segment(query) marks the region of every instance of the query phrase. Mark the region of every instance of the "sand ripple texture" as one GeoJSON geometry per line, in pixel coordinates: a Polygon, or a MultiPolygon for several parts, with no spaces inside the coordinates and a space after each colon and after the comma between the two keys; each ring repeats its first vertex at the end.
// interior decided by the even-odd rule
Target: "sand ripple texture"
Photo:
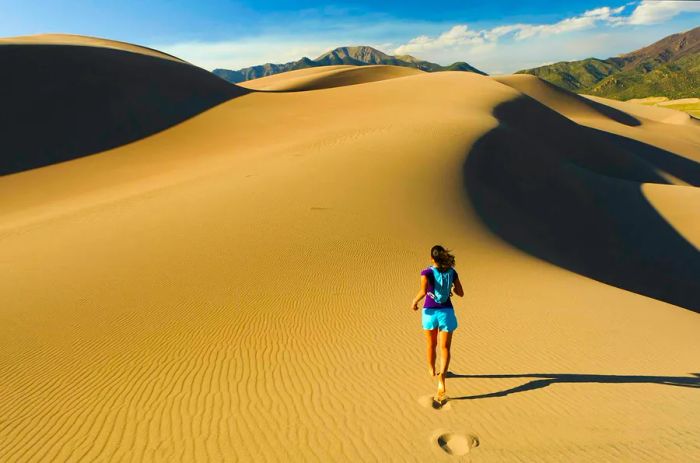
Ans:
{"type": "MultiPolygon", "coordinates": [[[[0,178],[0,462],[92,461],[117,462],[165,461],[471,461],[475,462],[700,461],[699,315],[690,310],[597,281],[527,254],[491,232],[474,209],[464,184],[463,167],[475,142],[498,125],[493,108],[524,96],[515,83],[467,73],[450,72],[402,76],[311,91],[245,94],[147,138],[94,155],[0,178]],[[454,336],[448,406],[435,410],[422,400],[436,388],[426,372],[420,314],[409,309],[431,244],[444,243],[454,250],[466,297],[455,301],[460,326],[454,336]]],[[[581,100],[569,101],[545,89],[528,90],[536,105],[540,96],[557,116],[662,147],[688,159],[700,159],[700,128],[691,124],[668,124],[636,114],[639,126],[626,125],[581,100]]],[[[643,188],[656,209],[689,241],[698,240],[698,217],[677,206],[677,198],[700,206],[697,186],[668,183],[643,188]]]]}

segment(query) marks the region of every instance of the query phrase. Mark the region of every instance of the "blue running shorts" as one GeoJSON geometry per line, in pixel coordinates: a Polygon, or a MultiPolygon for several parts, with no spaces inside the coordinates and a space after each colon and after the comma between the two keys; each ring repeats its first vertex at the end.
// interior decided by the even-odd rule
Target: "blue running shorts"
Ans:
{"type": "Polygon", "coordinates": [[[422,317],[422,325],[424,330],[432,330],[438,327],[440,331],[446,331],[450,332],[455,330],[458,326],[458,322],[454,313],[454,309],[423,308],[422,317]]]}

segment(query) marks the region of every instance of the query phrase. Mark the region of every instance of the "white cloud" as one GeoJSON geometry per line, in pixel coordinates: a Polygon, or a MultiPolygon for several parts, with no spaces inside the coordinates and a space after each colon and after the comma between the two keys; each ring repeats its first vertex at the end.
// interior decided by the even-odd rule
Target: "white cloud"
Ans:
{"type": "Polygon", "coordinates": [[[619,24],[625,19],[619,14],[625,9],[625,5],[616,8],[602,7],[586,11],[580,15],[564,19],[555,23],[537,25],[520,23],[500,26],[490,29],[477,31],[469,29],[468,25],[457,25],[436,37],[430,37],[425,35],[419,36],[396,48],[395,53],[402,54],[447,48],[464,47],[483,44],[487,42],[496,42],[500,38],[511,34],[517,40],[523,40],[538,36],[546,36],[594,28],[598,23],[619,24]]]}
{"type": "Polygon", "coordinates": [[[641,25],[654,24],[666,21],[676,16],[681,13],[688,12],[700,12],[700,2],[690,1],[655,1],[643,0],[635,9],[627,20],[627,24],[641,25]]]}
{"type": "Polygon", "coordinates": [[[553,24],[537,25],[519,25],[515,38],[520,40],[529,38],[538,35],[545,36],[583,30],[592,28],[601,22],[609,24],[617,24],[624,20],[619,15],[625,7],[624,5],[617,8],[603,7],[592,10],[586,11],[581,15],[565,19],[553,24]]]}
{"type": "Polygon", "coordinates": [[[485,38],[481,33],[470,30],[467,25],[456,25],[436,38],[432,38],[425,35],[419,36],[411,40],[406,44],[399,46],[394,50],[395,54],[406,54],[418,50],[429,50],[447,47],[474,45],[484,44],[485,38]]]}
{"type": "MultiPolygon", "coordinates": [[[[439,57],[460,56],[462,60],[466,55],[472,60],[480,51],[506,48],[502,41],[510,37],[510,44],[564,34],[576,33],[593,29],[601,25],[611,26],[617,28],[621,26],[658,24],[669,20],[683,13],[700,12],[700,1],[661,1],[643,0],[639,2],[631,2],[618,7],[605,6],[585,11],[580,14],[547,24],[536,24],[518,23],[501,25],[490,29],[475,30],[464,24],[456,25],[436,36],[420,35],[397,47],[394,52],[400,54],[416,54],[426,59],[439,57]],[[626,9],[631,12],[624,14],[626,9]]],[[[578,42],[585,47],[585,38],[578,42]]]]}

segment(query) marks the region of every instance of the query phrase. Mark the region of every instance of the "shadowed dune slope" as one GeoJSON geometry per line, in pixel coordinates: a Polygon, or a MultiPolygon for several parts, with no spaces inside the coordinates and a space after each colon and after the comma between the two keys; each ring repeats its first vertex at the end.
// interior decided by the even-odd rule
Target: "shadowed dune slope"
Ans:
{"type": "Polygon", "coordinates": [[[625,125],[632,126],[640,126],[640,121],[628,113],[580,96],[532,75],[523,74],[496,76],[492,78],[529,96],[552,109],[569,117],[586,118],[597,118],[604,117],[625,125]]]}
{"type": "Polygon", "coordinates": [[[686,125],[700,128],[700,121],[681,111],[655,106],[648,106],[633,104],[591,95],[584,95],[584,97],[590,101],[603,104],[613,108],[623,108],[627,112],[638,117],[667,124],[682,125],[686,125]]]}
{"type": "Polygon", "coordinates": [[[114,47],[76,45],[27,43],[15,43],[3,42],[0,46],[0,60],[3,70],[0,76],[0,85],[7,90],[0,113],[0,123],[4,130],[0,175],[13,173],[99,152],[137,140],[162,130],[232,98],[245,94],[249,91],[230,84],[202,69],[177,60],[141,53],[137,47],[122,49],[114,47]]]}
{"type": "Polygon", "coordinates": [[[0,45],[8,44],[43,45],[64,45],[89,46],[114,49],[133,52],[168,59],[187,64],[187,62],[181,59],[158,50],[134,44],[102,38],[72,34],[64,34],[56,33],[54,34],[40,34],[12,37],[6,37],[0,38],[0,45]]]}
{"type": "MultiPolygon", "coordinates": [[[[0,462],[90,461],[292,461],[542,462],[695,461],[700,459],[700,380],[698,369],[700,316],[690,310],[589,278],[617,253],[622,262],[610,264],[624,274],[637,261],[641,267],[614,284],[631,288],[652,278],[651,260],[680,280],[688,275],[672,259],[687,251],[686,265],[697,265],[681,236],[697,237],[699,218],[677,203],[698,204],[698,187],[669,185],[658,162],[674,154],[690,162],[700,154],[696,128],[645,120],[632,127],[593,110],[583,122],[577,105],[562,105],[558,113],[512,87],[473,72],[424,73],[309,92],[251,92],[218,105],[165,130],[108,151],[0,178],[0,462]],[[466,298],[453,298],[459,325],[453,337],[447,405],[438,411],[429,405],[436,386],[427,371],[421,315],[409,307],[436,242],[453,249],[466,298]],[[669,222],[665,227],[644,202],[640,190],[669,222]]],[[[655,297],[686,303],[676,291],[694,284],[660,276],[671,292],[650,281],[655,297]]]]}
{"type": "Polygon", "coordinates": [[[254,90],[269,91],[302,91],[338,87],[372,82],[414,75],[424,73],[417,69],[397,66],[381,65],[357,66],[341,66],[333,66],[305,69],[278,74],[248,81],[238,85],[254,90]]]}
{"type": "MultiPolygon", "coordinates": [[[[643,183],[668,183],[655,169],[654,159],[637,156],[634,149],[624,149],[614,141],[615,135],[601,136],[595,131],[576,124],[530,98],[523,97],[497,106],[493,112],[500,125],[475,143],[465,165],[465,182],[471,198],[484,221],[496,234],[534,255],[592,278],[700,312],[700,252],[670,225],[645,198],[641,188],[643,183]]],[[[673,158],[673,153],[664,153],[662,157],[673,158]]]]}

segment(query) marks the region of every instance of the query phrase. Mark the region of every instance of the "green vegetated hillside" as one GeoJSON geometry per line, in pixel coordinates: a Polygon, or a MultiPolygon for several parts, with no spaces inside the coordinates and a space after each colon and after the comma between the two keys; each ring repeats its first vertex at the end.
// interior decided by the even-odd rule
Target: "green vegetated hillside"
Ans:
{"type": "Polygon", "coordinates": [[[700,96],[700,55],[690,55],[673,62],[659,65],[646,72],[641,72],[637,70],[623,71],[612,75],[602,80],[592,87],[588,93],[595,95],[624,100],[652,95],[662,95],[674,99],[700,96]]]}
{"type": "Polygon", "coordinates": [[[561,62],[536,68],[518,71],[518,73],[533,74],[556,85],[578,93],[582,93],[623,100],[635,98],[642,98],[653,95],[662,95],[672,99],[695,97],[700,96],[700,26],[687,32],[672,35],[639,50],[604,60],[593,58],[569,62],[561,62]]]}

